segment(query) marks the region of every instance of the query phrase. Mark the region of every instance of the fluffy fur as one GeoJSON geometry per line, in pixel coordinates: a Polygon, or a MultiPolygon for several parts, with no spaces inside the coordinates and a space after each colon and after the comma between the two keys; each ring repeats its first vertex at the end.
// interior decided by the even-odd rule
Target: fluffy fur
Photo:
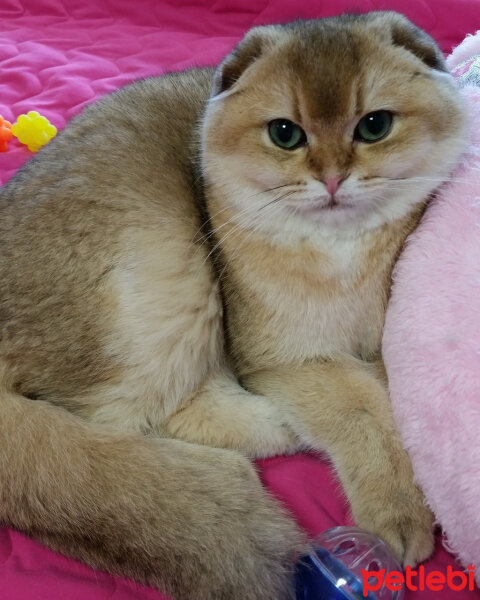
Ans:
{"type": "MultiPolygon", "coordinates": [[[[391,387],[392,402],[403,440],[411,455],[418,481],[424,490],[428,501],[447,536],[450,548],[457,554],[465,566],[472,563],[477,566],[477,582],[480,560],[479,541],[480,531],[478,466],[480,459],[478,439],[480,413],[479,396],[480,348],[478,330],[480,307],[479,295],[480,273],[478,257],[480,253],[480,88],[473,85],[473,78],[464,79],[471,82],[463,88],[462,93],[469,109],[470,141],[460,166],[429,208],[421,225],[412,237],[397,266],[391,304],[387,314],[383,346],[391,387]]],[[[453,71],[463,60],[472,65],[475,54],[480,60],[480,32],[459,46],[447,61],[453,71]]],[[[459,67],[458,74],[463,81],[465,68],[459,67]]]]}
{"type": "Polygon", "coordinates": [[[262,489],[247,458],[311,448],[329,451],[359,524],[385,537],[404,564],[424,559],[432,549],[431,515],[413,481],[411,467],[394,427],[379,350],[391,269],[408,233],[415,227],[427,198],[454,166],[461,148],[463,119],[456,89],[432,40],[393,12],[254,29],[214,73],[208,69],[139,82],[91,106],[1,191],[0,271],[3,284],[0,308],[1,438],[8,441],[0,457],[0,519],[92,565],[165,589],[181,600],[285,600],[293,595],[290,578],[293,560],[305,547],[301,534],[262,489]],[[352,139],[356,123],[364,114],[381,109],[394,113],[393,131],[379,143],[365,144],[352,139]],[[266,135],[267,122],[278,117],[294,120],[306,130],[308,143],[292,152],[276,148],[266,135]],[[345,179],[333,197],[321,181],[334,173],[345,179]]]}

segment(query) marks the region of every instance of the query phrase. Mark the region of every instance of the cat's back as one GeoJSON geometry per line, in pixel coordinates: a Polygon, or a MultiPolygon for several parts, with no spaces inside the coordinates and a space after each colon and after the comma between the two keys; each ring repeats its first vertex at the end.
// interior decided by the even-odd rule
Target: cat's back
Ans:
{"type": "Polygon", "coordinates": [[[96,253],[98,265],[102,263],[102,254],[111,256],[119,233],[129,226],[153,228],[183,219],[198,220],[194,190],[194,175],[196,126],[208,97],[211,81],[211,70],[200,69],[138,81],[104,98],[88,107],[14,176],[0,191],[0,275],[14,267],[17,273],[30,271],[28,265],[42,257],[42,270],[56,262],[72,248],[86,255],[96,253]]]}
{"type": "Polygon", "coordinates": [[[168,183],[168,176],[180,173],[186,177],[190,175],[192,144],[195,127],[208,98],[212,75],[210,68],[193,70],[140,80],[106,96],[88,107],[78,116],[49,144],[24,166],[16,176],[0,190],[0,210],[8,212],[25,204],[45,202],[47,198],[56,203],[64,196],[72,200],[71,207],[88,197],[104,201],[115,195],[115,203],[122,199],[122,189],[134,188],[137,192],[151,195],[149,188],[164,188],[168,183]],[[98,192],[108,191],[107,195],[98,192]]]}
{"type": "MultiPolygon", "coordinates": [[[[139,263],[151,260],[157,265],[171,264],[176,273],[182,272],[184,255],[190,252],[192,238],[201,225],[195,190],[195,148],[196,128],[210,91],[211,70],[203,69],[139,81],[108,96],[87,108],[0,190],[0,276],[3,282],[0,294],[0,355],[14,361],[16,356],[23,356],[21,377],[26,381],[35,371],[48,380],[47,365],[31,348],[49,346],[50,362],[56,367],[55,378],[65,382],[75,374],[72,387],[80,388],[81,373],[85,371],[82,381],[95,379],[93,368],[107,372],[99,357],[104,354],[105,338],[113,335],[114,319],[118,320],[119,280],[126,273],[137,272],[139,263]]],[[[163,273],[159,289],[167,288],[169,274],[163,273]]],[[[134,293],[137,305],[142,301],[134,293]]]]}

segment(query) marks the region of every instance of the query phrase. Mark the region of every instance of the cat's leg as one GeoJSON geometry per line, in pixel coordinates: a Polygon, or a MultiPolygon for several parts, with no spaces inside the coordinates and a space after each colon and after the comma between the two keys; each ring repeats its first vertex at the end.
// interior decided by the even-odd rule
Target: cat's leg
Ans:
{"type": "Polygon", "coordinates": [[[203,244],[198,247],[191,243],[196,231],[182,229],[180,223],[175,223],[176,235],[172,237],[170,229],[129,231],[132,242],[123,264],[110,274],[111,295],[118,299],[115,311],[110,316],[112,327],[106,351],[116,362],[119,376],[89,387],[82,397],[77,393],[70,399],[69,407],[86,418],[122,429],[156,433],[196,443],[240,450],[250,456],[264,456],[292,452],[299,448],[298,442],[283,422],[279,409],[265,398],[254,396],[243,389],[225,366],[224,350],[223,309],[218,283],[207,260],[208,250],[203,244]]]}
{"type": "Polygon", "coordinates": [[[91,423],[47,402],[29,400],[0,385],[0,521],[27,533],[60,552],[111,573],[125,575],[145,584],[152,585],[181,600],[293,600],[291,572],[298,552],[306,551],[302,539],[295,526],[263,489],[248,459],[236,452],[194,445],[179,441],[116,431],[110,427],[91,423]]]}
{"type": "Polygon", "coordinates": [[[311,448],[326,450],[331,457],[350,503],[354,520],[358,525],[376,533],[386,540],[404,565],[413,564],[429,556],[433,548],[432,516],[418,487],[414,484],[412,468],[395,427],[386,385],[379,373],[378,367],[347,356],[334,361],[279,368],[253,373],[242,380],[247,388],[275,400],[290,417],[290,423],[296,434],[311,448]]]}
{"type": "Polygon", "coordinates": [[[252,457],[264,457],[280,454],[292,453],[301,449],[300,441],[287,424],[282,412],[276,404],[263,396],[250,393],[240,386],[235,377],[226,370],[219,370],[208,377],[203,384],[182,407],[168,418],[161,428],[166,435],[192,442],[218,447],[237,449],[252,457]]]}

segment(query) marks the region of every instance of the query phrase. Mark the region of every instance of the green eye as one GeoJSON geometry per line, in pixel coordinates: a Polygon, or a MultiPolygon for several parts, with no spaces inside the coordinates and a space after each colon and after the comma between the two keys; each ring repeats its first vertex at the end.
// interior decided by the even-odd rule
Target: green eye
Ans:
{"type": "Polygon", "coordinates": [[[391,129],[393,118],[393,116],[391,112],[383,110],[372,112],[361,118],[356,127],[354,135],[355,139],[363,142],[370,143],[378,141],[387,136],[391,129]]]}
{"type": "Polygon", "coordinates": [[[273,143],[282,148],[288,150],[293,150],[306,143],[306,135],[302,128],[291,121],[286,119],[276,119],[268,123],[268,132],[273,143]]]}

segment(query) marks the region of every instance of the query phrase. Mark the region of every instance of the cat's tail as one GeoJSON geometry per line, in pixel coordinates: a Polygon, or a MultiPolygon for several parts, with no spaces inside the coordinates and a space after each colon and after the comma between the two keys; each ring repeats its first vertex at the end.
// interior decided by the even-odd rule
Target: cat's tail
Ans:
{"type": "Polygon", "coordinates": [[[41,401],[28,400],[3,386],[0,391],[0,520],[32,536],[58,551],[110,572],[126,575],[140,582],[154,586],[181,600],[283,600],[293,597],[291,570],[296,553],[302,548],[302,540],[295,527],[263,490],[249,461],[235,452],[193,445],[174,440],[124,434],[82,420],[63,409],[41,401]]]}

